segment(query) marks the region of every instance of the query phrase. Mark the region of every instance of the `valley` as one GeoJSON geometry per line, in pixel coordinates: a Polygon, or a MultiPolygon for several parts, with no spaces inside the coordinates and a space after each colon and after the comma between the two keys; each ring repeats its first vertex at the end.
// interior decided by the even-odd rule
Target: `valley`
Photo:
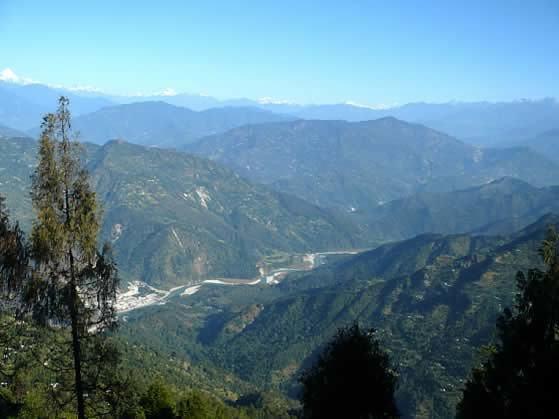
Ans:
{"type": "MultiPolygon", "coordinates": [[[[111,310],[120,325],[104,334],[119,346],[127,371],[146,373],[153,382],[136,404],[146,403],[152,387],[164,382],[177,388],[200,389],[227,407],[255,414],[238,418],[285,418],[301,414],[301,375],[319,356],[337,331],[357,322],[364,330],[375,329],[378,342],[389,358],[398,382],[394,397],[403,418],[453,418],[473,368],[482,364],[497,338],[496,320],[515,301],[517,272],[544,268],[538,251],[550,225],[559,228],[558,102],[549,100],[485,103],[411,103],[376,110],[352,104],[303,105],[252,100],[225,100],[185,94],[134,97],[70,94],[76,104],[71,127],[80,132],[80,147],[73,158],[82,165],[99,210],[99,240],[114,264],[88,266],[118,269],[118,285],[111,310]]],[[[38,211],[30,191],[38,161],[39,116],[64,88],[0,83],[0,190],[10,217],[31,241],[38,211]]],[[[112,301],[106,288],[91,301],[112,301]]],[[[26,257],[35,257],[36,247],[23,250],[26,257]]]]}
{"type": "Polygon", "coordinates": [[[0,419],[547,419],[559,416],[559,46],[559,0],[503,1],[183,1],[152,2],[0,0],[0,419]]]}
{"type": "Polygon", "coordinates": [[[427,411],[435,417],[448,417],[452,412],[468,370],[480,354],[476,348],[490,342],[493,335],[492,325],[499,311],[510,304],[515,294],[515,271],[538,264],[537,245],[544,235],[546,226],[558,220],[550,216],[511,236],[425,235],[401,242],[390,244],[327,264],[310,271],[291,273],[276,286],[217,287],[204,285],[185,299],[177,295],[165,305],[129,313],[122,333],[136,342],[149,342],[160,350],[198,357],[233,372],[243,379],[267,390],[278,389],[291,396],[297,393],[296,378],[301,368],[313,359],[314,348],[320,347],[336,328],[354,318],[381,331],[381,339],[397,363],[402,384],[396,394],[409,417],[422,416],[427,411]],[[172,339],[162,331],[151,337],[151,328],[160,322],[168,323],[172,339]]]}
{"type": "Polygon", "coordinates": [[[192,285],[192,281],[185,285],[174,287],[168,290],[157,289],[144,282],[138,281],[133,281],[126,284],[128,290],[120,290],[116,307],[119,314],[155,305],[163,305],[176,296],[185,297],[193,295],[200,290],[202,286],[244,286],[263,285],[270,286],[277,285],[290,273],[310,271],[326,263],[329,258],[342,255],[354,255],[360,252],[356,250],[344,250],[342,251],[335,251],[312,253],[300,255],[290,255],[285,259],[299,261],[291,266],[268,268],[265,263],[259,263],[259,269],[260,275],[253,279],[231,278],[220,278],[203,280],[200,284],[192,285]]]}

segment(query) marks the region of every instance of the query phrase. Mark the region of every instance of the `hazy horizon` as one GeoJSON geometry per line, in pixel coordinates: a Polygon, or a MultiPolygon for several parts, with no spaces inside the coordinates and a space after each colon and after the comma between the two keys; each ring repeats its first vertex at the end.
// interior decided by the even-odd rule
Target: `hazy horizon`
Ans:
{"type": "Polygon", "coordinates": [[[495,418],[554,417],[559,382],[553,375],[559,366],[559,158],[559,1],[338,0],[76,1],[0,0],[0,418],[228,419],[495,418]]]}
{"type": "Polygon", "coordinates": [[[150,2],[135,2],[134,7],[102,1],[88,4],[63,1],[53,5],[36,1],[22,2],[0,1],[0,78],[22,82],[32,81],[51,86],[74,88],[120,96],[186,93],[214,97],[222,100],[244,98],[278,103],[317,104],[347,103],[376,108],[419,102],[431,103],[532,100],[559,96],[559,88],[554,79],[559,70],[558,45],[551,40],[559,38],[559,3],[544,0],[530,3],[490,2],[470,2],[466,5],[432,2],[430,8],[419,2],[403,1],[388,5],[360,2],[344,5],[333,2],[285,2],[281,4],[248,2],[238,5],[221,2],[187,3],[172,1],[161,7],[150,2]]]}
{"type": "Polygon", "coordinates": [[[444,105],[453,104],[463,104],[486,103],[490,104],[507,103],[538,102],[549,100],[557,102],[557,96],[546,96],[530,98],[519,97],[508,100],[489,100],[485,99],[466,101],[451,99],[444,101],[432,101],[420,100],[401,103],[377,104],[358,103],[350,100],[335,102],[299,102],[276,99],[269,97],[249,97],[245,96],[235,97],[222,97],[187,91],[178,91],[167,89],[160,91],[125,94],[119,94],[83,85],[65,85],[61,83],[46,83],[31,77],[23,76],[8,67],[0,70],[0,82],[22,86],[30,86],[34,85],[45,86],[49,88],[62,90],[79,95],[105,97],[126,101],[138,99],[133,102],[157,100],[182,96],[187,96],[214,99],[225,104],[235,101],[252,101],[261,104],[272,104],[302,106],[339,105],[347,105],[375,110],[389,109],[414,104],[444,105]]]}

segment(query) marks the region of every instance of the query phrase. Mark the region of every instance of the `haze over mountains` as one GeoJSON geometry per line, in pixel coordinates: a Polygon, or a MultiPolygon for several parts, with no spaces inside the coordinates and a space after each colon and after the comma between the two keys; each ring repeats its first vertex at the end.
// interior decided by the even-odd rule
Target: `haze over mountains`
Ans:
{"type": "Polygon", "coordinates": [[[518,145],[528,147],[545,156],[556,161],[559,161],[559,129],[551,129],[553,130],[546,131],[540,134],[533,138],[507,145],[518,145]]]}
{"type": "MultiPolygon", "coordinates": [[[[148,148],[119,141],[112,141],[101,147],[89,144],[84,151],[95,187],[104,206],[103,236],[114,243],[116,256],[124,279],[140,280],[162,287],[192,284],[209,278],[222,277],[254,279],[259,275],[259,266],[268,258],[328,250],[370,247],[382,242],[408,238],[427,232],[454,233],[468,232],[507,233],[527,225],[546,213],[558,210],[559,193],[556,187],[538,188],[510,177],[468,189],[434,193],[420,192],[424,185],[415,183],[400,193],[400,198],[380,205],[376,202],[352,210],[334,200],[320,202],[322,207],[288,194],[253,184],[237,174],[213,162],[176,151],[148,148]]],[[[0,191],[7,197],[9,205],[25,227],[32,217],[28,193],[29,178],[35,163],[36,142],[23,138],[1,138],[0,191]]],[[[451,159],[447,166],[440,164],[446,179],[454,177],[457,184],[473,183],[473,169],[453,171],[458,165],[450,156],[464,156],[469,147],[425,128],[405,125],[404,129],[432,135],[429,149],[418,136],[407,137],[397,130],[392,132],[393,138],[399,138],[399,152],[392,148],[388,157],[378,153],[386,152],[386,143],[374,143],[369,155],[361,142],[347,141],[346,150],[360,150],[365,159],[375,162],[375,155],[395,163],[413,150],[418,153],[437,152],[442,160],[451,159]]],[[[519,173],[537,182],[552,182],[551,176],[558,176],[554,164],[534,154],[534,160],[503,157],[489,160],[492,171],[520,169],[519,173]]],[[[340,188],[324,192],[324,197],[332,197],[350,190],[358,196],[373,194],[369,185],[388,183],[398,173],[412,172],[418,168],[400,165],[398,170],[390,170],[377,163],[371,165],[375,170],[361,173],[362,183],[337,182],[340,188]]],[[[332,179],[344,178],[343,173],[318,160],[316,174],[308,179],[309,185],[325,183],[322,179],[325,173],[332,179]]],[[[383,134],[390,133],[395,124],[400,130],[403,123],[391,119],[380,121],[383,134]]],[[[357,167],[356,161],[344,162],[340,150],[330,150],[324,141],[324,155],[337,155],[348,167],[357,167]]],[[[356,174],[348,174],[346,180],[357,178],[356,174]]],[[[272,174],[278,168],[270,166],[272,174]]]]}
{"type": "Polygon", "coordinates": [[[423,191],[449,191],[486,183],[505,176],[512,176],[538,186],[554,185],[559,175],[559,166],[527,148],[484,149],[466,144],[451,137],[421,125],[405,123],[390,117],[366,122],[318,121],[299,121],[242,127],[203,139],[185,149],[208,157],[230,167],[252,180],[270,185],[279,190],[293,194],[321,206],[332,207],[352,212],[368,211],[382,203],[423,191]]]}
{"type": "Polygon", "coordinates": [[[0,136],[7,137],[24,137],[27,135],[26,134],[22,132],[12,128],[2,125],[0,125],[0,136]]]}
{"type": "Polygon", "coordinates": [[[124,140],[146,144],[157,144],[156,134],[164,135],[162,145],[175,146],[191,142],[193,134],[202,136],[223,131],[243,124],[294,119],[365,121],[391,116],[405,121],[423,124],[469,143],[486,146],[529,140],[551,130],[559,128],[559,105],[555,99],[529,100],[496,103],[486,102],[473,102],[469,103],[453,102],[437,104],[415,103],[378,108],[348,103],[340,104],[306,105],[277,102],[272,99],[257,100],[245,99],[221,100],[207,96],[184,94],[175,94],[136,96],[114,96],[102,93],[54,88],[39,84],[18,84],[0,81],[0,119],[7,127],[36,134],[38,123],[43,113],[52,110],[50,105],[60,94],[64,94],[72,100],[74,116],[87,114],[109,107],[117,107],[86,118],[86,121],[102,123],[107,126],[94,128],[84,121],[83,131],[84,137],[91,137],[91,141],[100,142],[122,136],[124,140]],[[180,123],[176,122],[177,109],[163,106],[156,111],[165,119],[169,132],[139,132],[135,125],[145,124],[141,111],[129,107],[117,108],[119,106],[139,102],[161,102],[195,111],[205,111],[216,108],[227,108],[218,113],[214,110],[207,115],[200,116],[201,121],[192,121],[193,116],[180,123]],[[263,110],[269,113],[258,113],[257,109],[263,110]],[[122,122],[114,121],[120,117],[124,118],[122,122]]]}
{"type": "Polygon", "coordinates": [[[90,96],[86,94],[78,94],[65,89],[55,88],[39,84],[20,84],[0,81],[0,121],[5,125],[18,130],[23,131],[33,129],[39,125],[43,115],[54,110],[53,107],[60,95],[67,95],[72,101],[72,111],[74,115],[79,115],[85,113],[91,112],[114,103],[107,98],[96,96],[90,96]]]}
{"type": "MultiPolygon", "coordinates": [[[[274,253],[301,253],[321,250],[369,247],[384,241],[407,238],[427,232],[453,233],[478,232],[499,233],[522,227],[555,208],[559,164],[528,148],[529,142],[509,148],[479,148],[423,125],[386,117],[370,121],[351,122],[387,111],[347,105],[316,107],[243,101],[222,102],[206,97],[196,105],[198,112],[181,106],[189,101],[190,95],[152,97],[155,101],[114,104],[125,99],[80,92],[71,92],[73,124],[82,141],[107,145],[100,147],[87,143],[86,158],[105,208],[104,236],[115,241],[119,263],[128,279],[140,279],[159,286],[190,283],[217,276],[252,278],[258,275],[258,264],[274,253]],[[330,110],[349,120],[298,120],[294,115],[329,119],[330,110]],[[116,138],[148,147],[175,148],[179,151],[150,150],[120,141],[107,142],[116,138]],[[194,153],[215,160],[215,164],[183,153],[194,153]],[[212,104],[251,105],[204,109],[212,104]]],[[[31,214],[29,199],[25,192],[34,162],[34,144],[16,130],[4,126],[0,134],[13,139],[3,140],[2,170],[7,175],[0,188],[24,224],[31,214]]],[[[52,106],[54,96],[69,92],[44,86],[0,83],[0,96],[6,112],[19,116],[6,120],[26,120],[24,108],[33,113],[52,106]]],[[[493,106],[452,104],[444,105],[409,105],[393,109],[412,119],[420,107],[431,120],[442,116],[451,107],[471,112],[471,119],[477,119],[482,109],[496,111],[493,106]]],[[[541,120],[553,120],[547,112],[557,104],[553,101],[515,103],[499,107],[504,113],[533,114],[535,109],[543,109],[541,120]]],[[[31,132],[38,133],[37,122],[31,132]]]]}
{"type": "Polygon", "coordinates": [[[285,1],[118,2],[113,0],[45,2],[0,0],[0,418],[215,419],[514,419],[559,417],[559,85],[559,0],[461,2],[285,1]]]}
{"type": "MultiPolygon", "coordinates": [[[[102,234],[113,246],[125,290],[130,285],[131,299],[158,296],[151,303],[129,306],[120,335],[135,347],[147,347],[161,358],[194,360],[196,377],[188,385],[221,388],[224,375],[230,378],[226,386],[277,392],[287,400],[297,397],[297,377],[337,328],[355,320],[382,330],[382,338],[400,371],[398,399],[404,417],[424,416],[446,418],[453,410],[464,380],[477,358],[477,348],[491,342],[496,314],[513,300],[515,271],[538,265],[537,247],[548,224],[558,225],[559,201],[559,147],[557,103],[553,100],[496,104],[412,104],[390,109],[372,109],[351,105],[304,106],[243,100],[224,102],[212,98],[185,95],[126,98],[71,91],[74,130],[81,132],[83,158],[104,211],[102,234]],[[198,377],[198,370],[223,372],[214,380],[198,377]],[[497,142],[498,147],[479,146],[497,142]]],[[[54,110],[52,97],[68,91],[35,85],[21,86],[0,83],[0,189],[15,219],[28,231],[33,217],[29,194],[30,176],[36,164],[37,136],[41,113],[54,110]]]]}
{"type": "MultiPolygon", "coordinates": [[[[361,121],[372,120],[390,116],[409,122],[420,123],[470,143],[480,145],[495,145],[502,142],[529,139],[535,132],[539,133],[559,127],[559,105],[555,99],[529,100],[521,100],[514,102],[481,102],[413,103],[389,106],[374,106],[360,105],[352,103],[303,105],[265,98],[261,100],[240,99],[220,100],[206,96],[179,94],[175,96],[151,96],[148,100],[156,100],[196,110],[204,110],[217,107],[256,107],[300,119],[361,121]]],[[[130,101],[130,99],[122,98],[119,100],[130,101]]]]}
{"type": "Polygon", "coordinates": [[[223,132],[242,125],[291,120],[292,118],[257,108],[243,107],[220,108],[210,109],[198,112],[168,104],[164,102],[139,102],[130,104],[106,107],[91,113],[79,116],[74,121],[74,127],[79,131],[82,140],[100,144],[104,143],[109,139],[125,139],[130,142],[142,145],[164,147],[181,147],[202,137],[213,134],[223,132]]]}

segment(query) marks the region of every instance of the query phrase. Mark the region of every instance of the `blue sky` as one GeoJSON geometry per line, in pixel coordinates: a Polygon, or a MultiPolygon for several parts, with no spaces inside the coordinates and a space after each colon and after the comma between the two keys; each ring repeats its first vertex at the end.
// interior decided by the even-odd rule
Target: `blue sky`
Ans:
{"type": "Polygon", "coordinates": [[[53,1],[0,0],[0,69],[9,68],[20,75],[49,84],[94,86],[108,92],[124,94],[157,92],[169,88],[182,92],[202,93],[222,98],[254,98],[269,97],[303,103],[329,103],[349,101],[365,104],[400,104],[412,101],[436,102],[559,97],[559,1],[451,1],[303,1],[280,0],[180,1],[53,1]]]}

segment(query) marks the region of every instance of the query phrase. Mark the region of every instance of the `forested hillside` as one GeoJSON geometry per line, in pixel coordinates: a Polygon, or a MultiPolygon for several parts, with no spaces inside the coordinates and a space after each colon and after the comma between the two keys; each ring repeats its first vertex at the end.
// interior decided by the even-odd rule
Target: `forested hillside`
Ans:
{"type": "MultiPolygon", "coordinates": [[[[360,230],[344,218],[295,198],[250,183],[234,173],[210,161],[181,153],[157,149],[150,149],[114,140],[103,147],[86,145],[83,151],[93,184],[104,207],[102,236],[113,243],[123,278],[141,280],[156,286],[168,288],[174,285],[185,285],[213,277],[252,278],[258,274],[257,264],[266,256],[278,253],[299,253],[311,251],[350,248],[362,246],[365,240],[360,230]]],[[[29,139],[1,139],[0,174],[0,191],[7,197],[7,204],[24,227],[30,227],[31,207],[28,191],[31,174],[35,164],[36,143],[29,139]]]]}
{"type": "Polygon", "coordinates": [[[111,0],[47,2],[0,1],[0,419],[548,419],[559,416],[559,112],[559,1],[545,0],[525,2],[313,2],[289,1],[116,2],[111,0]]]}
{"type": "Polygon", "coordinates": [[[456,233],[475,232],[485,234],[509,233],[527,226],[549,212],[559,213],[559,188],[555,186],[538,188],[517,179],[505,177],[483,185],[451,192],[437,193],[419,193],[406,198],[398,199],[376,207],[366,217],[372,235],[380,240],[392,240],[408,238],[423,233],[456,233]]]}
{"type": "Polygon", "coordinates": [[[278,190],[296,195],[318,205],[337,208],[346,212],[368,212],[380,204],[420,192],[439,192],[456,190],[489,182],[505,176],[511,176],[537,186],[553,185],[559,177],[559,166],[526,148],[484,149],[465,144],[447,135],[421,125],[411,124],[391,118],[377,120],[351,123],[343,121],[299,121],[265,124],[237,128],[222,134],[204,138],[186,149],[225,164],[252,180],[270,185],[278,190]]]}
{"type": "Polygon", "coordinates": [[[312,362],[315,353],[337,328],[356,320],[381,331],[382,342],[396,362],[399,374],[398,401],[405,416],[452,417],[464,380],[480,355],[480,348],[492,341],[496,316],[505,307],[510,305],[515,294],[515,275],[517,270],[540,265],[537,249],[548,224],[558,222],[557,216],[548,216],[514,235],[489,237],[426,235],[381,247],[318,269],[307,275],[294,273],[274,288],[245,287],[231,290],[226,287],[203,288],[195,294],[178,298],[170,305],[131,314],[122,331],[128,339],[146,342],[163,351],[197,355],[206,362],[212,362],[263,388],[280,389],[293,398],[297,395],[296,379],[302,367],[312,362]],[[172,325],[167,333],[161,329],[160,324],[172,325]]]}

